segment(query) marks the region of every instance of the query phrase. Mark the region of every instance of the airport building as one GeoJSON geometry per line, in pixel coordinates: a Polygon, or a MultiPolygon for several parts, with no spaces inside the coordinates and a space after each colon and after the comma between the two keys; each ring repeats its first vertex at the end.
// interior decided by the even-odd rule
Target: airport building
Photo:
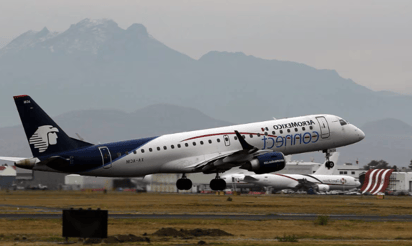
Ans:
{"type": "Polygon", "coordinates": [[[332,174],[337,175],[346,175],[351,176],[357,178],[359,178],[359,176],[365,173],[366,173],[367,170],[363,169],[363,167],[360,167],[359,164],[347,163],[342,164],[344,165],[338,165],[334,173],[332,174]]]}
{"type": "Polygon", "coordinates": [[[15,184],[18,189],[42,189],[59,190],[64,184],[64,179],[66,174],[54,172],[32,171],[28,172],[24,170],[20,171],[21,169],[17,171],[15,184]]]}
{"type": "Polygon", "coordinates": [[[113,178],[99,177],[83,176],[76,174],[72,174],[70,175],[66,175],[64,184],[65,184],[62,188],[62,189],[67,190],[72,190],[91,189],[105,189],[109,190],[113,189],[113,178]]]}
{"type": "Polygon", "coordinates": [[[364,179],[363,184],[361,190],[364,193],[368,193],[374,195],[385,192],[389,194],[398,194],[401,192],[405,194],[409,194],[409,192],[412,192],[412,172],[396,172],[392,169],[371,169],[366,172],[363,179],[364,179]]]}
{"type": "Polygon", "coordinates": [[[393,172],[390,176],[389,180],[389,184],[387,190],[387,191],[398,192],[412,192],[412,173],[410,172],[393,172]]]}
{"type": "Polygon", "coordinates": [[[285,165],[284,169],[281,170],[275,173],[286,174],[311,174],[315,172],[322,164],[320,163],[311,162],[297,161],[291,161],[286,163],[288,164],[286,165],[285,165]]]}

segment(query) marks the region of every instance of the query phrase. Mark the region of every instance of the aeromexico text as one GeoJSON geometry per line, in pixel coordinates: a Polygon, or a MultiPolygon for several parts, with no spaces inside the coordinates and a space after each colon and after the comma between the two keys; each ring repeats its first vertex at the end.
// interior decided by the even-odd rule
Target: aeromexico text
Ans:
{"type": "MultiPolygon", "coordinates": [[[[288,145],[304,144],[315,143],[319,140],[319,134],[316,130],[311,132],[308,132],[292,134],[289,134],[285,136],[280,136],[268,137],[264,135],[262,139],[264,145],[262,149],[268,149],[285,147],[288,145]]],[[[295,127],[308,126],[314,125],[316,123],[312,120],[308,121],[294,122],[286,124],[282,124],[274,125],[275,130],[295,127]]]]}
{"type": "Polygon", "coordinates": [[[294,127],[298,127],[314,125],[316,123],[312,120],[309,121],[295,122],[285,124],[281,124],[275,125],[273,126],[275,130],[285,129],[294,127]]]}

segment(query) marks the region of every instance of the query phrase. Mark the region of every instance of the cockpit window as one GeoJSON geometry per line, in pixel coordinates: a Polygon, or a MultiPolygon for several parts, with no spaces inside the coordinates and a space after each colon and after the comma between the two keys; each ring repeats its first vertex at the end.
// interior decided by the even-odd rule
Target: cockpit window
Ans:
{"type": "Polygon", "coordinates": [[[341,125],[342,126],[347,125],[347,122],[345,120],[341,119],[339,119],[339,121],[341,125]]]}

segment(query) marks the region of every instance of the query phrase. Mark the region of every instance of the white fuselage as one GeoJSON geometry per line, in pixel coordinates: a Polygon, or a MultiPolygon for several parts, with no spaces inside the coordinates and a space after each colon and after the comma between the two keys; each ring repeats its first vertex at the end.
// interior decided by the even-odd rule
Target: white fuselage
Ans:
{"type": "MultiPolygon", "coordinates": [[[[305,116],[246,124],[164,135],[155,138],[132,152],[128,153],[123,157],[112,162],[110,166],[100,168],[79,174],[94,176],[123,176],[134,177],[157,173],[186,173],[195,172],[193,166],[206,160],[212,159],[220,155],[242,149],[240,142],[236,139],[235,130],[245,137],[246,142],[262,150],[270,150],[281,152],[286,155],[336,148],[358,142],[364,138],[364,133],[352,124],[340,125],[338,116],[330,115],[310,115],[305,116]]],[[[112,156],[125,153],[111,153],[112,156]]],[[[106,146],[102,144],[95,147],[106,146]]]]}
{"type": "Polygon", "coordinates": [[[355,178],[350,176],[344,175],[312,175],[290,174],[263,174],[261,175],[249,175],[256,180],[250,179],[246,182],[255,184],[259,186],[270,187],[276,190],[290,189],[294,189],[299,186],[299,182],[305,180],[314,184],[328,186],[328,190],[347,190],[360,187],[360,182],[355,178]]]}

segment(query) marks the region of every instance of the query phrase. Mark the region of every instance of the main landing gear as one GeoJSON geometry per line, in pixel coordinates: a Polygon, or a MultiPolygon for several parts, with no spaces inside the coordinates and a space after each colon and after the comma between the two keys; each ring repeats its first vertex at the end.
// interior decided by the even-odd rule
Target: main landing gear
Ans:
{"type": "Polygon", "coordinates": [[[333,168],[335,164],[334,163],[333,161],[330,161],[331,152],[332,153],[336,151],[336,149],[326,149],[328,150],[323,150],[323,151],[325,154],[326,160],[327,160],[325,164],[325,167],[329,169],[333,168]]]}
{"type": "MultiPolygon", "coordinates": [[[[215,191],[222,190],[226,189],[226,184],[225,180],[221,179],[219,175],[217,173],[215,179],[212,179],[210,183],[210,188],[215,191]]],[[[192,187],[192,182],[191,180],[187,178],[185,174],[183,174],[181,178],[177,180],[176,185],[178,190],[190,190],[192,187]]]]}
{"type": "Polygon", "coordinates": [[[226,189],[226,181],[220,178],[219,174],[216,174],[216,175],[215,179],[212,179],[210,183],[210,188],[213,190],[222,190],[226,189]]]}
{"type": "Polygon", "coordinates": [[[182,190],[190,190],[192,187],[192,182],[191,180],[187,178],[185,174],[183,174],[182,178],[178,179],[176,183],[177,189],[182,190]]]}

